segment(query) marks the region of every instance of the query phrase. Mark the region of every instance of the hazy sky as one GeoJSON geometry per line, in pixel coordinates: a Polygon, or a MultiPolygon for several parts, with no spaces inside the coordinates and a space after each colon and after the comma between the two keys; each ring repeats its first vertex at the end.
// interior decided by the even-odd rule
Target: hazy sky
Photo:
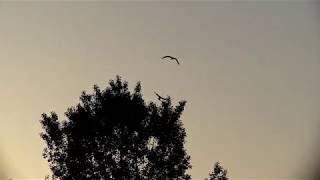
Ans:
{"type": "Polygon", "coordinates": [[[63,112],[69,107],[76,104],[82,89],[90,92],[95,83],[105,88],[107,82],[118,74],[128,81],[131,88],[138,81],[142,82],[143,94],[148,101],[156,100],[153,91],[172,96],[175,102],[184,99],[188,101],[182,118],[188,134],[186,148],[191,157],[193,180],[206,178],[215,161],[221,161],[223,166],[227,168],[232,179],[241,178],[299,178],[312,171],[318,152],[320,120],[320,82],[320,24],[319,3],[311,2],[266,1],[228,2],[162,2],[109,3],[85,2],[18,3],[0,2],[0,158],[0,177],[14,177],[18,179],[42,178],[49,172],[46,160],[42,158],[43,143],[39,136],[41,130],[39,121],[41,113],[55,111],[64,119],[63,112]],[[180,58],[181,66],[159,59],[166,54],[180,58]]]}

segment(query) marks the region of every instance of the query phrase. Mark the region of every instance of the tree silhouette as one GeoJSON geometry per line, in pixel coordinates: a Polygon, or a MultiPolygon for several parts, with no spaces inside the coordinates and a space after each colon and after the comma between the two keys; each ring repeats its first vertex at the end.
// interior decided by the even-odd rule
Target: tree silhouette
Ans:
{"type": "MultiPolygon", "coordinates": [[[[229,178],[227,176],[227,170],[226,170],[221,166],[219,162],[217,162],[214,164],[214,168],[213,170],[209,175],[209,180],[228,180],[229,178]]],[[[206,180],[208,180],[207,178],[206,180]]]]}
{"type": "Polygon", "coordinates": [[[77,106],[69,108],[65,113],[67,120],[59,121],[56,113],[43,114],[40,122],[44,131],[40,134],[46,145],[42,156],[47,159],[53,175],[56,179],[66,179],[70,180],[89,179],[108,179],[123,180],[134,179],[138,180],[151,179],[191,179],[187,173],[187,169],[191,168],[190,162],[190,157],[186,152],[184,148],[186,133],[180,118],[185,106],[186,101],[180,101],[176,107],[172,106],[170,96],[167,101],[163,101],[158,105],[152,102],[146,104],[142,96],[140,83],[138,82],[132,94],[128,89],[128,83],[117,76],[116,79],[109,82],[109,86],[102,90],[95,84],[93,94],[82,93],[80,97],[80,102],[77,106]]]}

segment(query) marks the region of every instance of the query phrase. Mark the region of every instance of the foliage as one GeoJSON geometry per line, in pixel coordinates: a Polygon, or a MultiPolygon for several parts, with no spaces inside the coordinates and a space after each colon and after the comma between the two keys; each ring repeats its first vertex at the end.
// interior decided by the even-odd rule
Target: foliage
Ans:
{"type": "Polygon", "coordinates": [[[219,162],[216,162],[214,166],[214,167],[213,171],[209,174],[209,180],[228,180],[229,178],[227,176],[227,170],[226,170],[221,166],[219,162]]]}
{"type": "Polygon", "coordinates": [[[117,76],[116,79],[109,82],[109,86],[102,90],[95,84],[93,94],[82,93],[80,97],[80,102],[77,106],[69,108],[65,113],[67,120],[60,121],[57,114],[54,111],[49,114],[42,114],[42,118],[40,122],[44,131],[40,134],[46,145],[43,155],[48,161],[53,174],[56,179],[72,179],[76,180],[83,179],[106,179],[123,180],[134,179],[138,180],[151,179],[190,179],[190,176],[186,173],[187,169],[191,168],[190,162],[190,157],[186,152],[184,148],[186,133],[180,118],[185,106],[186,101],[180,101],[177,106],[172,106],[170,97],[159,104],[153,102],[145,103],[141,91],[141,86],[138,82],[132,94],[128,89],[128,83],[117,76]]]}

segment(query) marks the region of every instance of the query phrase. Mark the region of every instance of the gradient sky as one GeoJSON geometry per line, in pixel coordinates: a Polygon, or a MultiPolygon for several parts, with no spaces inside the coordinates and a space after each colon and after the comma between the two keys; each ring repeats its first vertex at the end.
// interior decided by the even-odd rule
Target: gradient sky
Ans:
{"type": "Polygon", "coordinates": [[[215,161],[221,161],[223,166],[227,168],[232,179],[242,178],[265,179],[300,178],[314,170],[319,144],[320,108],[320,24],[319,3],[312,2],[264,1],[230,2],[162,2],[117,3],[93,2],[36,2],[20,3],[0,2],[0,163],[0,179],[4,177],[14,177],[18,179],[43,178],[49,171],[47,162],[41,155],[44,146],[39,136],[41,130],[39,121],[41,113],[55,111],[64,119],[63,113],[67,108],[79,102],[78,98],[82,90],[91,91],[94,84],[105,87],[107,82],[118,74],[128,81],[131,88],[138,81],[142,82],[143,93],[147,101],[156,100],[153,91],[172,96],[174,101],[185,99],[188,103],[182,118],[188,134],[186,148],[191,157],[193,180],[206,178],[215,161]],[[159,59],[166,54],[180,58],[181,66],[159,59]]]}

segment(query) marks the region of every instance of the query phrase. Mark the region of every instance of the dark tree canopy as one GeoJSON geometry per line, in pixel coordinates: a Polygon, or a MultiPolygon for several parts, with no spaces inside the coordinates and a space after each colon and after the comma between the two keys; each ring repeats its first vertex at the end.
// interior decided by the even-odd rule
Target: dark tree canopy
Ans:
{"type": "Polygon", "coordinates": [[[140,82],[135,87],[134,92],[128,91],[128,83],[117,76],[115,80],[110,80],[108,87],[101,91],[98,86],[94,86],[94,90],[92,94],[88,94],[83,92],[80,98],[80,103],[76,106],[68,109],[66,113],[67,120],[59,121],[56,113],[42,114],[42,118],[40,121],[44,131],[40,134],[46,144],[43,155],[48,161],[53,174],[57,179],[72,179],[76,180],[83,179],[103,179],[126,180],[133,179],[137,180],[152,179],[174,179],[181,180],[190,178],[186,171],[191,167],[190,162],[190,157],[186,152],[184,148],[186,133],[180,118],[186,103],[185,101],[180,101],[177,106],[172,106],[170,97],[158,105],[153,102],[146,104],[142,96],[140,82]]]}
{"type": "Polygon", "coordinates": [[[214,164],[214,168],[213,170],[209,175],[209,180],[228,180],[229,178],[227,176],[227,170],[222,167],[219,162],[217,162],[214,164]]]}

